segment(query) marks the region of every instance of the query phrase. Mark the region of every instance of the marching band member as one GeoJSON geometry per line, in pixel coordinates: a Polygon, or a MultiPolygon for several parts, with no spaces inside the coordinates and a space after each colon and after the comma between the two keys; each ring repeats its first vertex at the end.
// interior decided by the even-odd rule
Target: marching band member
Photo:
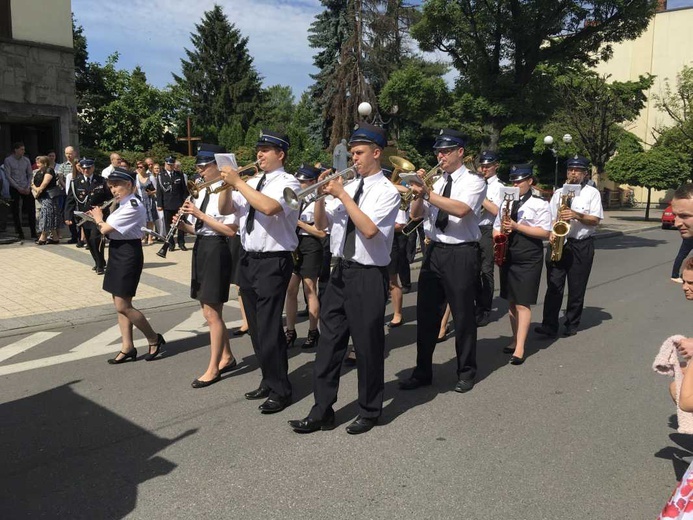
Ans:
{"type": "Polygon", "coordinates": [[[492,306],[494,287],[494,274],[495,268],[493,248],[493,231],[494,221],[498,213],[500,202],[500,189],[503,185],[498,179],[496,172],[499,165],[497,153],[489,151],[484,151],[479,155],[480,163],[479,170],[484,175],[487,185],[487,193],[482,205],[482,209],[479,226],[481,232],[480,247],[480,277],[477,285],[476,314],[477,326],[486,326],[490,321],[490,314],[492,306]]]}
{"type": "MultiPolygon", "coordinates": [[[[547,289],[544,301],[542,325],[535,328],[535,332],[550,337],[558,336],[559,320],[559,313],[561,309],[566,278],[568,285],[568,296],[565,314],[564,331],[565,336],[575,335],[581,319],[587,285],[594,257],[594,237],[598,224],[604,218],[600,192],[595,188],[586,184],[585,181],[590,162],[584,157],[576,156],[567,161],[567,184],[582,184],[580,194],[572,200],[571,207],[558,214],[563,188],[555,191],[550,203],[550,208],[553,224],[559,219],[570,223],[570,230],[565,241],[561,261],[551,262],[551,243],[547,249],[547,289]]],[[[549,239],[552,244],[555,238],[552,232],[549,239]]]]}
{"type": "Polygon", "coordinates": [[[122,349],[115,358],[107,360],[109,364],[121,364],[131,359],[135,361],[138,355],[133,343],[133,324],[146,336],[149,343],[149,351],[145,358],[149,362],[159,354],[160,348],[165,342],[163,336],[155,332],[142,312],[132,306],[132,299],[135,295],[142,271],[144,260],[141,239],[143,234],[141,229],[146,223],[146,210],[134,195],[135,173],[116,166],[109,175],[107,182],[111,192],[116,200],[117,206],[104,222],[104,213],[97,205],[88,212],[95,220],[95,226],[102,233],[109,236],[109,258],[103,285],[104,290],[112,294],[114,305],[118,315],[118,322],[122,337],[122,349]]]}
{"type": "Polygon", "coordinates": [[[418,283],[417,308],[417,358],[416,367],[409,378],[400,382],[400,389],[411,390],[432,384],[432,359],[447,300],[450,305],[455,325],[455,340],[458,382],[454,391],[466,392],[474,388],[476,373],[476,349],[477,329],[475,313],[475,290],[479,273],[479,245],[480,234],[477,216],[486,194],[486,184],[483,177],[471,172],[463,165],[464,141],[462,134],[455,130],[443,129],[434,144],[434,148],[444,174],[434,185],[430,192],[425,186],[411,183],[417,199],[412,202],[410,209],[413,219],[427,213],[424,224],[427,237],[431,240],[421,267],[418,283]]]}
{"type": "Polygon", "coordinates": [[[387,143],[385,132],[382,128],[363,123],[359,125],[349,141],[354,164],[361,177],[344,187],[341,177],[330,182],[324,187],[324,192],[335,197],[328,204],[322,199],[315,204],[315,221],[318,228],[323,230],[331,221],[331,252],[337,260],[321,303],[321,347],[317,350],[313,376],[315,403],[306,419],[288,421],[295,432],[306,433],[334,428],[334,404],[337,399],[340,373],[351,335],[357,352],[358,395],[359,415],[346,429],[349,434],[360,434],[369,431],[377,422],[382,410],[384,383],[384,315],[387,296],[387,267],[389,263],[395,222],[400,201],[399,192],[383,174],[380,165],[380,156],[387,143]]]}
{"type": "Polygon", "coordinates": [[[253,347],[258,358],[262,374],[262,381],[257,389],[245,394],[246,399],[267,399],[258,407],[263,414],[280,412],[292,403],[292,390],[288,375],[288,356],[282,321],[282,311],[293,268],[292,253],[298,245],[298,237],[295,231],[299,212],[292,209],[283,198],[283,192],[286,187],[296,191],[301,188],[298,180],[283,170],[290,144],[289,139],[285,134],[263,130],[257,143],[257,156],[259,167],[264,173],[245,182],[233,168],[222,167],[222,178],[236,190],[231,194],[229,189],[221,193],[219,199],[220,214],[229,214],[237,211],[243,250],[239,275],[239,282],[253,347]]]}
{"type": "Polygon", "coordinates": [[[238,364],[230,349],[229,334],[222,316],[224,303],[228,301],[232,268],[231,250],[228,245],[228,237],[235,234],[233,216],[224,216],[219,213],[218,203],[219,195],[211,192],[222,185],[222,179],[214,157],[214,153],[227,153],[222,146],[201,143],[196,159],[196,170],[205,182],[219,181],[203,189],[196,199],[186,201],[182,207],[183,214],[190,215],[190,223],[180,222],[185,231],[196,236],[192,259],[191,297],[199,301],[202,311],[210,330],[210,361],[205,373],[190,384],[194,388],[203,388],[218,382],[222,374],[235,368],[238,364]]]}
{"type": "MultiPolygon", "coordinates": [[[[113,198],[106,179],[99,175],[94,175],[94,160],[84,158],[79,163],[82,173],[73,177],[69,186],[65,209],[65,222],[69,227],[75,220],[74,211],[88,212],[93,206],[98,206],[113,198]]],[[[106,264],[104,253],[105,246],[102,233],[93,222],[87,221],[81,227],[86,239],[86,243],[94,261],[95,265],[93,269],[98,275],[103,275],[106,264]]]]}
{"type": "MultiPolygon", "coordinates": [[[[325,231],[316,227],[314,219],[314,202],[306,205],[302,202],[299,211],[299,217],[297,230],[299,241],[298,247],[295,253],[295,263],[292,276],[288,286],[286,304],[286,322],[287,328],[285,333],[287,348],[292,348],[297,336],[295,329],[298,293],[302,281],[307,302],[309,314],[309,330],[307,338],[301,348],[308,348],[317,347],[320,334],[318,330],[319,305],[317,281],[322,268],[323,256],[323,247],[322,240],[326,235],[325,231]]],[[[296,174],[302,190],[314,184],[321,173],[321,169],[302,163],[296,174]]]]}
{"type": "Polygon", "coordinates": [[[520,199],[511,204],[509,215],[503,215],[502,210],[497,213],[493,229],[494,236],[502,233],[508,235],[506,259],[500,268],[501,298],[509,301],[509,315],[513,336],[513,342],[502,350],[506,353],[513,353],[510,364],[519,365],[525,361],[525,344],[531,320],[531,305],[536,304],[541,279],[543,256],[543,239],[548,239],[551,228],[551,217],[548,203],[540,198],[533,196],[531,188],[534,183],[533,173],[531,164],[512,165],[510,176],[511,183],[519,189],[520,199]]]}
{"type": "MultiPolygon", "coordinates": [[[[158,175],[157,190],[157,211],[163,211],[166,230],[168,232],[175,216],[188,195],[187,188],[187,180],[185,176],[182,172],[174,170],[174,166],[176,162],[174,157],[170,156],[165,159],[164,170],[158,175]]],[[[177,240],[179,247],[183,251],[188,251],[185,242],[184,230],[179,226],[177,233],[177,240]]],[[[170,240],[170,247],[169,251],[175,251],[174,237],[172,236],[170,240]]]]}

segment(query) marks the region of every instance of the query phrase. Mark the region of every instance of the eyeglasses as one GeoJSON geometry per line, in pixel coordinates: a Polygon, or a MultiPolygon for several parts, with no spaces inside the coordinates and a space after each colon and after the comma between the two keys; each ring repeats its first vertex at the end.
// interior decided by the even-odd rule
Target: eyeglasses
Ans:
{"type": "Polygon", "coordinates": [[[453,152],[454,151],[455,151],[459,148],[442,148],[444,149],[439,149],[435,150],[436,154],[437,155],[441,155],[446,156],[453,152]]]}

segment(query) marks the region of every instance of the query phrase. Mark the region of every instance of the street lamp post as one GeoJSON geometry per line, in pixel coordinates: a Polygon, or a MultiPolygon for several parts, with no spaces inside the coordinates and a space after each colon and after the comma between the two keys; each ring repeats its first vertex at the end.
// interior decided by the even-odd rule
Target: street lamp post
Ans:
{"type": "MultiPolygon", "coordinates": [[[[550,135],[546,135],[543,140],[544,144],[549,148],[555,159],[555,168],[554,189],[557,189],[558,185],[558,149],[554,146],[554,138],[550,135]]],[[[569,134],[565,134],[562,138],[562,140],[565,145],[569,145],[572,141],[572,136],[569,134]]]]}
{"type": "MultiPolygon", "coordinates": [[[[363,102],[358,105],[357,110],[362,119],[365,119],[372,114],[373,110],[372,105],[368,102],[363,102]]],[[[382,127],[388,124],[392,121],[392,117],[386,121],[383,120],[378,110],[376,108],[375,114],[372,118],[371,123],[376,126],[382,127]]],[[[396,105],[392,107],[391,115],[395,116],[398,110],[398,106],[396,105]]]]}

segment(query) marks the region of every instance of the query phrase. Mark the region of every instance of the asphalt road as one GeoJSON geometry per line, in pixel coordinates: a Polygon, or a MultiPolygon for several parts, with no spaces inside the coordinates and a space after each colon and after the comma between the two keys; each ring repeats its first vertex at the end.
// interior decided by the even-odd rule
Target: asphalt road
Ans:
{"type": "MultiPolygon", "coordinates": [[[[365,435],[351,437],[343,430],[356,414],[356,372],[350,368],[343,374],[337,410],[338,429],[301,436],[292,432],[285,421],[306,416],[312,404],[311,373],[314,352],[291,350],[290,374],[294,387],[294,405],[278,415],[264,416],[242,394],[258,386],[259,373],[248,337],[231,341],[242,368],[207,389],[193,390],[189,383],[204,372],[208,359],[207,337],[201,316],[194,306],[149,315],[151,322],[169,339],[164,357],[113,367],[104,361],[118,350],[115,320],[0,339],[0,518],[162,518],[326,518],[595,519],[654,519],[673,489],[677,467],[670,455],[693,449],[693,444],[670,427],[674,408],[666,393],[667,378],[654,374],[650,366],[662,340],[675,333],[691,335],[690,306],[668,274],[680,240],[677,232],[658,231],[600,240],[579,335],[550,342],[530,336],[528,360],[521,366],[510,366],[501,350],[511,334],[502,300],[491,325],[479,330],[479,381],[472,393],[453,393],[455,381],[453,339],[437,348],[434,386],[415,392],[398,392],[396,378],[408,373],[415,360],[415,292],[405,296],[405,325],[387,336],[386,402],[381,425],[365,435]]],[[[231,327],[237,323],[238,309],[228,308],[225,315],[231,327]]],[[[541,301],[534,311],[534,321],[540,320],[541,301]]]]}

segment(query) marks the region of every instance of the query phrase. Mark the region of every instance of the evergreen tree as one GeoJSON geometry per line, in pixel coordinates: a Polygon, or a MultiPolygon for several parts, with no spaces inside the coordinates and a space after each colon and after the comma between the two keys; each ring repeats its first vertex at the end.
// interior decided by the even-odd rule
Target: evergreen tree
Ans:
{"type": "Polygon", "coordinates": [[[181,123],[189,114],[196,132],[202,130],[202,134],[211,134],[218,143],[218,135],[222,127],[231,121],[239,120],[245,130],[254,122],[255,115],[262,99],[261,79],[255,68],[247,47],[248,38],[244,38],[239,30],[228,19],[219,5],[215,4],[211,10],[204,13],[201,23],[196,25],[196,33],[191,35],[193,50],[186,49],[187,60],[181,59],[181,76],[173,74],[182,108],[179,115],[181,123]]]}

